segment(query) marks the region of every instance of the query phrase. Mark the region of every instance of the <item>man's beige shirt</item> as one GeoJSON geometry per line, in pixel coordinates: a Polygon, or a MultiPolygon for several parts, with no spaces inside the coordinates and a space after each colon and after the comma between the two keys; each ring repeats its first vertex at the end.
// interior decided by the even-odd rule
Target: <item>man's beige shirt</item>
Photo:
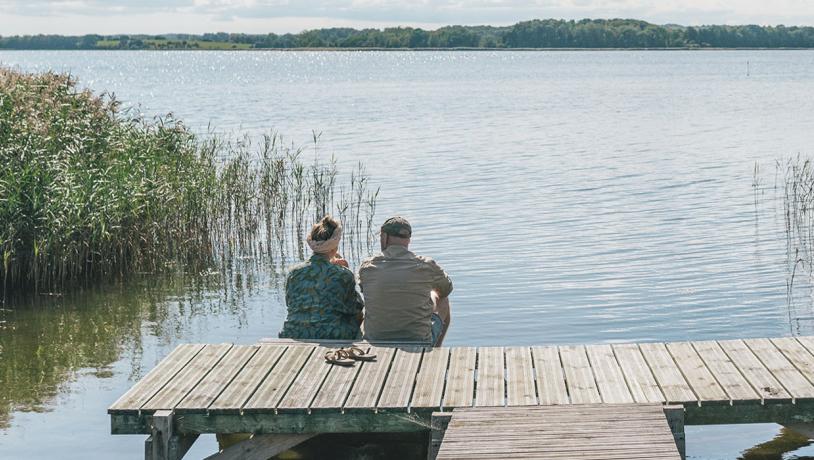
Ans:
{"type": "Polygon", "coordinates": [[[365,302],[365,317],[364,321],[365,339],[374,340],[431,341],[431,316],[433,307],[430,291],[436,289],[442,298],[448,296],[453,288],[450,278],[438,264],[430,258],[416,255],[403,246],[391,245],[380,254],[364,261],[359,270],[360,283],[365,302]]]}

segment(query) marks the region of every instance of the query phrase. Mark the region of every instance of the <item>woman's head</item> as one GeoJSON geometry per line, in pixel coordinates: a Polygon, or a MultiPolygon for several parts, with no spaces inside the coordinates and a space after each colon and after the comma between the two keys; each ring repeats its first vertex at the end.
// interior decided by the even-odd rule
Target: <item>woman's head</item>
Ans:
{"type": "Polygon", "coordinates": [[[339,221],[335,219],[331,216],[327,215],[313,226],[309,235],[312,240],[317,241],[325,241],[330,239],[334,232],[340,225],[339,221]]]}
{"type": "Polygon", "coordinates": [[[331,256],[335,255],[338,248],[342,233],[342,227],[339,221],[329,215],[326,216],[313,226],[307,237],[307,243],[315,253],[331,256]]]}

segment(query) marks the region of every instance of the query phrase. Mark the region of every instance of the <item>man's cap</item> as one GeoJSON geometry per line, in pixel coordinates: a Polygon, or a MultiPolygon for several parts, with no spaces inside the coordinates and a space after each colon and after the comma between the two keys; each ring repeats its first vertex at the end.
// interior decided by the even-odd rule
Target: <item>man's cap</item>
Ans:
{"type": "Polygon", "coordinates": [[[396,216],[387,219],[383,224],[381,228],[381,232],[393,236],[404,238],[410,238],[412,232],[410,223],[404,218],[400,216],[396,216]]]}

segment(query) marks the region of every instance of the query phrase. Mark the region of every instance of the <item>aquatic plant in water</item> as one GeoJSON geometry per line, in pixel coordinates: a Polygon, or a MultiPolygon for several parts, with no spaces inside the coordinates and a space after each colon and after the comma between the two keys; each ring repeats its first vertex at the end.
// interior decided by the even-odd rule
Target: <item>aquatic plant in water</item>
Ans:
{"type": "Polygon", "coordinates": [[[777,169],[783,173],[783,208],[785,229],[787,238],[787,251],[789,255],[794,254],[794,265],[801,264],[810,269],[814,255],[814,165],[810,159],[798,156],[777,162],[777,169]]]}
{"type": "Polygon", "coordinates": [[[344,250],[352,252],[370,246],[371,224],[378,192],[371,192],[362,165],[352,174],[349,187],[338,185],[335,159],[322,163],[318,154],[318,135],[314,134],[314,162],[305,162],[305,151],[285,142],[276,132],[266,135],[257,146],[248,139],[230,140],[212,136],[198,137],[172,116],[149,119],[124,110],[111,94],[98,95],[80,88],[73,76],[50,73],[30,74],[0,68],[0,281],[0,295],[4,300],[10,293],[60,291],[70,286],[140,272],[156,272],[170,269],[199,272],[218,267],[226,271],[238,263],[270,261],[304,257],[301,237],[306,226],[332,210],[342,217],[348,230],[344,250]]]}

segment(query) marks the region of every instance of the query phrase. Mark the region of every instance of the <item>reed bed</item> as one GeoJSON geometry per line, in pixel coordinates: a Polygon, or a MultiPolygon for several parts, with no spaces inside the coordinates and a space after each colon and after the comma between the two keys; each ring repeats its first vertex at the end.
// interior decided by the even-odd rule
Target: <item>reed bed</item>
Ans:
{"type": "Polygon", "coordinates": [[[784,220],[787,239],[787,252],[794,265],[801,264],[810,270],[814,256],[814,164],[811,159],[796,156],[777,162],[777,169],[783,173],[783,204],[784,220]]]}
{"type": "Polygon", "coordinates": [[[339,214],[346,226],[345,252],[360,253],[371,247],[371,227],[378,190],[372,191],[362,164],[350,176],[350,184],[339,184],[336,160],[321,161],[317,134],[307,151],[285,142],[281,136],[272,132],[257,142],[196,135],[171,116],[148,119],[122,110],[114,97],[81,89],[73,76],[50,73],[30,74],[0,68],[0,283],[3,299],[15,292],[52,292],[94,281],[136,273],[180,270],[191,273],[232,269],[237,264],[299,259],[305,256],[302,239],[306,227],[326,213],[339,214]],[[313,153],[313,162],[304,159],[313,153]]]}

